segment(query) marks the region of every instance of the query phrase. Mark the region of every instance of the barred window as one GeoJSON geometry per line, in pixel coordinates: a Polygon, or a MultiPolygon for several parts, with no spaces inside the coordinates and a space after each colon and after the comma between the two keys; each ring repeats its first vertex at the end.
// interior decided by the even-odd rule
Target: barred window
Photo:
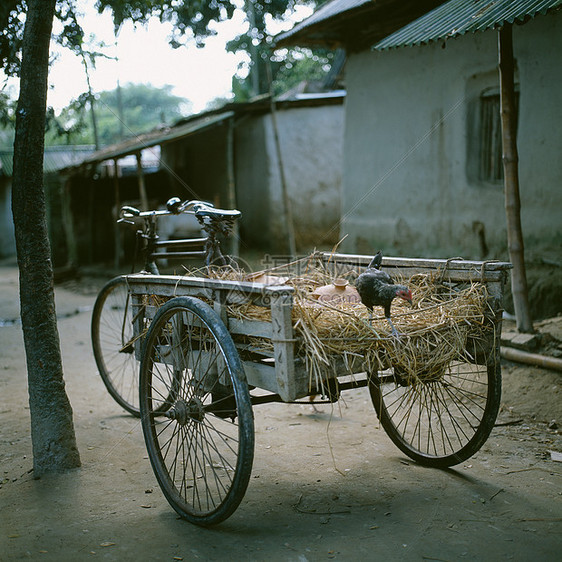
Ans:
{"type": "MultiPolygon", "coordinates": [[[[500,97],[498,89],[483,91],[480,97],[480,120],[479,133],[480,137],[479,166],[479,179],[482,181],[498,183],[503,181],[502,144],[502,134],[500,108],[500,97]]],[[[516,111],[518,115],[519,93],[515,92],[515,99],[516,111]]]]}

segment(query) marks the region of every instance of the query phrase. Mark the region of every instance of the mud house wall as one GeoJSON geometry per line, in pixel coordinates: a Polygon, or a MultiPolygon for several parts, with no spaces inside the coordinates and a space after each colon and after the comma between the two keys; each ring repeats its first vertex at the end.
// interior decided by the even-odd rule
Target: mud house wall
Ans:
{"type": "Polygon", "coordinates": [[[272,245],[270,226],[271,218],[270,192],[269,188],[270,180],[268,168],[268,157],[266,149],[264,118],[259,116],[255,117],[242,118],[236,125],[234,132],[234,153],[237,207],[242,213],[242,218],[240,222],[240,232],[245,244],[251,247],[270,250],[272,245]]]}
{"type": "MultiPolygon", "coordinates": [[[[326,248],[337,242],[339,237],[340,197],[342,178],[343,154],[344,105],[326,105],[321,106],[284,109],[277,112],[277,121],[281,150],[281,155],[294,223],[297,248],[306,249],[310,247],[326,248]]],[[[283,204],[279,163],[275,146],[271,116],[268,115],[265,121],[269,159],[270,193],[273,220],[272,225],[274,236],[286,236],[282,212],[283,204]]]]}
{"type": "MultiPolygon", "coordinates": [[[[498,87],[498,35],[496,31],[462,35],[443,43],[379,52],[366,51],[350,57],[347,68],[347,101],[341,234],[350,234],[344,246],[347,251],[368,252],[382,247],[389,254],[441,257],[454,256],[485,258],[505,257],[507,250],[503,183],[479,180],[474,173],[476,155],[473,142],[478,113],[474,108],[482,92],[498,87]]],[[[562,106],[559,99],[562,86],[562,12],[538,17],[522,26],[514,25],[513,38],[519,89],[518,137],[523,229],[528,253],[559,250],[562,239],[560,212],[562,205],[562,160],[559,155],[562,144],[562,106]]]]}
{"type": "MultiPolygon", "coordinates": [[[[291,205],[298,249],[304,250],[312,246],[329,246],[338,240],[343,147],[343,125],[344,113],[342,105],[319,106],[281,109],[276,112],[282,158],[291,205]]],[[[246,117],[235,126],[235,163],[238,206],[243,213],[241,228],[244,241],[251,245],[272,252],[287,252],[287,238],[280,173],[271,114],[246,117]]]]}
{"type": "Polygon", "coordinates": [[[538,18],[523,26],[515,26],[513,41],[522,87],[521,97],[522,111],[520,116],[518,136],[523,226],[527,252],[535,259],[551,256],[560,264],[562,256],[562,96],[562,11],[538,18]]]}

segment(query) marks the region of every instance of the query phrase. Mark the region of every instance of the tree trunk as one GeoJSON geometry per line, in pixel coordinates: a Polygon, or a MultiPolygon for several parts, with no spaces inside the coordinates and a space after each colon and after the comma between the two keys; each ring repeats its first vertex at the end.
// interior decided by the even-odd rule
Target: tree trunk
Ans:
{"type": "Polygon", "coordinates": [[[24,34],[20,83],[20,92],[17,109],[14,155],[12,205],[20,280],[20,306],[28,373],[28,379],[34,473],[36,477],[48,472],[58,472],[80,466],[80,459],[76,444],[71,407],[65,391],[59,338],[56,321],[51,255],[46,222],[45,196],[43,186],[43,157],[49,50],[50,38],[56,0],[29,0],[24,34]]]}
{"type": "Polygon", "coordinates": [[[504,181],[508,244],[510,259],[513,265],[511,276],[514,305],[518,330],[522,332],[533,332],[533,328],[529,305],[524,256],[524,245],[521,225],[518,168],[518,157],[516,137],[516,114],[514,84],[514,68],[512,34],[512,28],[511,24],[505,24],[499,33],[500,102],[501,110],[504,181]]]}

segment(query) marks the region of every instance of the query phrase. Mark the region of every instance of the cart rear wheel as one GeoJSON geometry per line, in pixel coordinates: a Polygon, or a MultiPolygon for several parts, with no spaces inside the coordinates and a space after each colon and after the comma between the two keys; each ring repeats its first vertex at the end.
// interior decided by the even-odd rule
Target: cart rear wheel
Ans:
{"type": "Polygon", "coordinates": [[[443,468],[462,462],[477,452],[488,437],[494,425],[500,404],[501,386],[501,374],[499,361],[489,366],[474,364],[464,357],[456,361],[451,361],[439,376],[419,377],[415,381],[409,380],[392,369],[371,375],[369,385],[372,401],[382,426],[395,445],[411,458],[425,465],[443,468]]]}
{"type": "Polygon", "coordinates": [[[140,415],[138,400],[138,376],[139,362],[136,358],[135,347],[140,346],[140,341],[136,341],[133,335],[133,317],[130,297],[126,277],[117,277],[108,282],[101,290],[96,300],[92,314],[91,333],[94,357],[101,377],[109,393],[119,405],[129,412],[136,416],[140,415]]]}
{"type": "Polygon", "coordinates": [[[254,451],[254,431],[251,401],[241,362],[231,337],[220,318],[208,304],[191,297],[177,297],[164,304],[156,314],[147,333],[141,362],[140,389],[140,406],[143,431],[150,460],[161,489],[171,505],[183,518],[200,525],[211,525],[221,522],[233,513],[243,498],[250,478],[254,451]]]}

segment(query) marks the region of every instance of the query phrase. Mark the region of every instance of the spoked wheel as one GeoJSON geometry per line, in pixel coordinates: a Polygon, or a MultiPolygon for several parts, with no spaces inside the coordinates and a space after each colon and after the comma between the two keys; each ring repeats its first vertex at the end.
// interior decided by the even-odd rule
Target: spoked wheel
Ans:
{"type": "Polygon", "coordinates": [[[249,390],[238,354],[230,335],[220,318],[208,304],[191,297],[177,297],[169,301],[158,310],[147,333],[141,364],[140,387],[140,406],[143,431],[150,460],[161,489],[172,507],[184,518],[198,525],[211,525],[223,521],[235,511],[244,495],[250,478],[254,451],[254,425],[249,390]]]}
{"type": "Polygon", "coordinates": [[[117,277],[108,282],[101,290],[96,300],[93,311],[91,329],[93,352],[100,375],[110,395],[126,410],[136,416],[140,415],[138,399],[138,378],[140,341],[134,339],[133,328],[133,315],[126,277],[117,277]]]}
{"type": "Polygon", "coordinates": [[[395,445],[411,458],[425,465],[442,468],[461,463],[478,451],[488,437],[494,425],[500,404],[501,386],[501,374],[499,362],[488,366],[473,363],[462,357],[455,361],[451,361],[440,373],[410,378],[393,369],[371,375],[369,385],[372,401],[382,426],[395,445]]]}

